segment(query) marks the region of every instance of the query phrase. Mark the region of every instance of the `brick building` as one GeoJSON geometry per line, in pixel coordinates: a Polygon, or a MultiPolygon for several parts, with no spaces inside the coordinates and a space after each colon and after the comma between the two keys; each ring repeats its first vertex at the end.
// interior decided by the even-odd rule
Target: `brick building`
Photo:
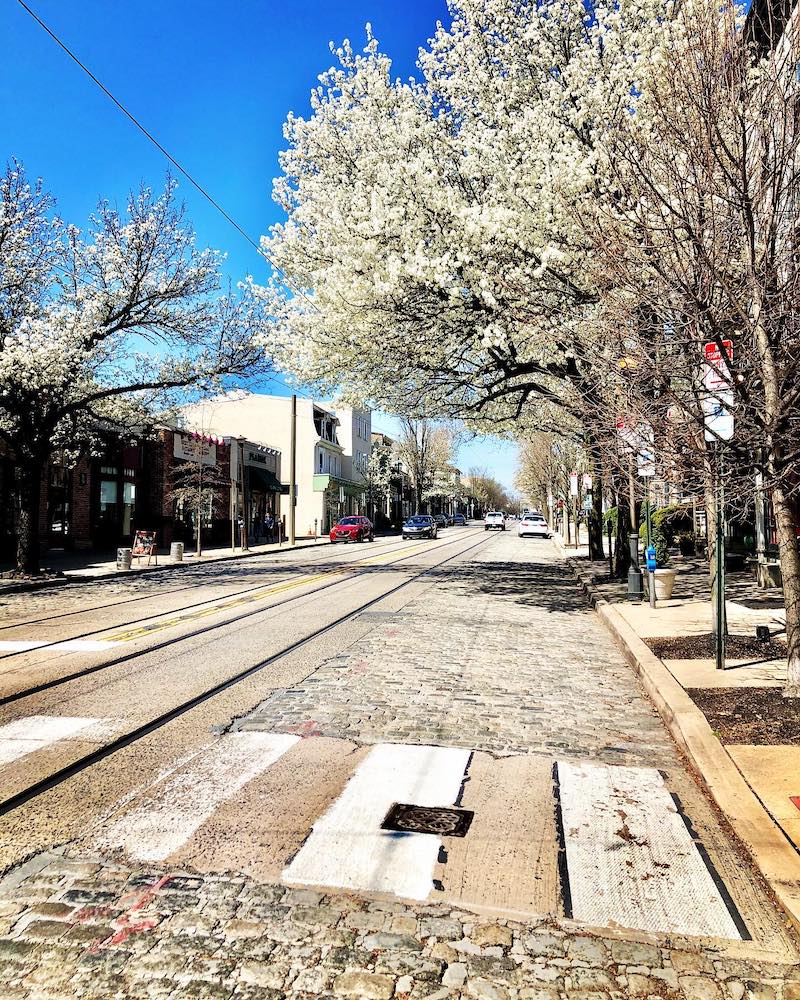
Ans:
{"type": "MultiPolygon", "coordinates": [[[[276,450],[230,437],[203,436],[165,427],[140,440],[110,440],[100,455],[83,457],[72,468],[56,454],[42,474],[39,531],[40,550],[56,549],[109,551],[130,543],[136,530],[155,530],[160,548],[179,540],[190,546],[196,539],[196,511],[173,495],[177,480],[186,481],[188,467],[202,463],[212,493],[201,516],[203,545],[241,544],[241,526],[246,523],[250,542],[263,540],[271,518],[276,516],[280,486],[280,455],[276,450]]],[[[15,468],[12,454],[0,450],[0,560],[13,561],[16,547],[17,502],[14,486],[15,468]]]]}

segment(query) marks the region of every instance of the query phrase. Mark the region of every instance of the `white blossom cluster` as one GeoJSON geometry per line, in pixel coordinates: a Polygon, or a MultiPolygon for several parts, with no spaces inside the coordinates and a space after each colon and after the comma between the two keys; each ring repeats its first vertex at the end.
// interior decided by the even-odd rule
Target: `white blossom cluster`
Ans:
{"type": "Polygon", "coordinates": [[[568,397],[575,356],[591,356],[600,291],[591,266],[592,246],[580,217],[611,184],[603,142],[610,122],[633,114],[657,57],[671,5],[663,0],[631,0],[590,8],[581,0],[455,0],[450,26],[441,26],[419,57],[419,80],[393,80],[391,64],[370,32],[362,54],[346,43],[335,50],[337,65],[321,76],[308,119],[291,116],[284,127],[287,146],[274,192],[287,217],[262,244],[287,277],[262,290],[274,316],[267,346],[287,369],[327,389],[339,385],[388,410],[491,419],[495,428],[516,415],[522,402],[558,403],[568,397]],[[532,401],[524,391],[535,385],[532,401]]]}

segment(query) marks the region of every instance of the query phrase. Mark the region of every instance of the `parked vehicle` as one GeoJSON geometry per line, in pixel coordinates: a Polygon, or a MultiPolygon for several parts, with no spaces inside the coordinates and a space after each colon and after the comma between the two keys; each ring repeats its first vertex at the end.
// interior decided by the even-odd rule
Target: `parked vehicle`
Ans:
{"type": "Polygon", "coordinates": [[[492,530],[506,530],[506,522],[504,512],[494,511],[490,511],[485,515],[484,524],[485,531],[492,530]]]}
{"type": "Polygon", "coordinates": [[[546,520],[541,514],[528,514],[523,516],[518,525],[518,536],[523,537],[528,536],[550,538],[551,536],[550,530],[546,520]]]}
{"type": "Polygon", "coordinates": [[[433,516],[436,523],[439,528],[444,528],[448,527],[448,517],[444,514],[440,513],[433,516]]]}
{"type": "Polygon", "coordinates": [[[456,513],[453,518],[453,524],[456,526],[466,526],[467,520],[465,516],[460,513],[456,513]]]}
{"type": "Polygon", "coordinates": [[[373,542],[374,538],[374,531],[373,526],[369,519],[363,516],[347,516],[339,520],[330,531],[330,542],[367,541],[373,542]]]}
{"type": "Polygon", "coordinates": [[[402,534],[403,539],[418,538],[427,538],[434,539],[438,537],[438,527],[437,523],[433,517],[429,515],[413,515],[403,523],[402,534]]]}

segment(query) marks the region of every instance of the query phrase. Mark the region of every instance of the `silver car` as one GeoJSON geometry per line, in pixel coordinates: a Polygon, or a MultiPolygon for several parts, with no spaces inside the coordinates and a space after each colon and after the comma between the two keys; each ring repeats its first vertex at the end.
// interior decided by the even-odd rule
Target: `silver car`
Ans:
{"type": "Polygon", "coordinates": [[[438,537],[438,527],[436,522],[432,516],[428,515],[413,515],[403,523],[402,532],[403,539],[418,538],[427,538],[434,539],[438,537]]]}

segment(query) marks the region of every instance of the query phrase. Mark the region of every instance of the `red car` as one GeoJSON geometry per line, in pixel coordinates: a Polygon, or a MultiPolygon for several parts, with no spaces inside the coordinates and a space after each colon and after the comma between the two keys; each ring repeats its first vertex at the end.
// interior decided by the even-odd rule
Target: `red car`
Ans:
{"type": "Polygon", "coordinates": [[[373,526],[369,519],[363,516],[350,516],[340,519],[330,532],[330,542],[345,541],[357,541],[362,542],[366,540],[372,542],[374,538],[373,526]]]}

